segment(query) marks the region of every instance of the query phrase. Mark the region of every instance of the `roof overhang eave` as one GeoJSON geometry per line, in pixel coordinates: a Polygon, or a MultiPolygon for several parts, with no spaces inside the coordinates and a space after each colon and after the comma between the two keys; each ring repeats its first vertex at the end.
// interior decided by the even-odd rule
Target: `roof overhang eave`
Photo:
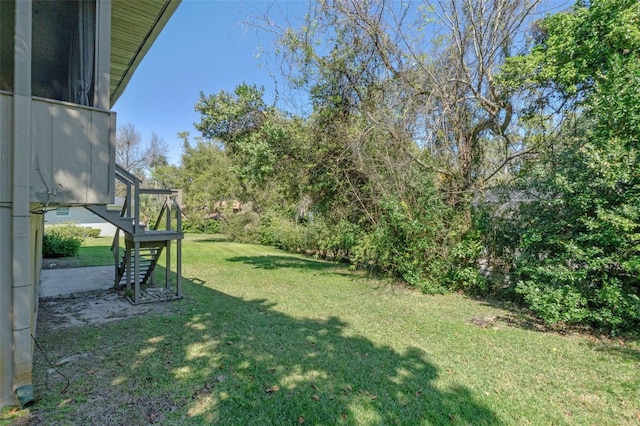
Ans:
{"type": "MultiPolygon", "coordinates": [[[[123,73],[116,77],[115,81],[112,82],[110,94],[111,105],[114,105],[122,94],[137,68],[167,23],[179,5],[182,0],[164,0],[160,11],[156,20],[146,33],[143,39],[138,42],[135,39],[133,42],[138,44],[138,48],[130,59],[123,73]]],[[[122,52],[111,52],[113,61],[114,55],[122,52]]],[[[116,34],[116,36],[126,37],[126,34],[116,34]]],[[[117,3],[113,2],[113,7],[117,7],[117,3]]],[[[115,78],[112,74],[111,79],[115,78]]]]}

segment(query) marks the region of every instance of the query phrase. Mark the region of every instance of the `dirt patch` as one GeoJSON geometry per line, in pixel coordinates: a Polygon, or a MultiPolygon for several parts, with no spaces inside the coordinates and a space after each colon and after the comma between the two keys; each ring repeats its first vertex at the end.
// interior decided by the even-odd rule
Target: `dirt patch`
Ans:
{"type": "Polygon", "coordinates": [[[60,401],[54,406],[39,401],[26,416],[15,420],[14,424],[32,425],[83,424],[118,425],[127,424],[163,424],[165,415],[182,407],[187,402],[166,393],[148,395],[134,391],[126,392],[127,384],[135,389],[140,387],[139,381],[149,380],[154,377],[151,373],[137,375],[123,373],[127,366],[127,357],[115,364],[104,361],[115,353],[127,353],[128,340],[115,338],[84,351],[74,351],[71,343],[67,345],[58,343],[55,349],[39,340],[38,336],[45,336],[58,330],[111,323],[138,316],[157,314],[171,316],[181,313],[184,308],[180,301],[174,301],[132,305],[121,292],[111,289],[78,293],[65,297],[42,298],[39,303],[37,341],[38,345],[34,351],[35,379],[36,393],[46,401],[48,393],[60,401]]]}
{"type": "Polygon", "coordinates": [[[82,266],[81,262],[79,257],[69,257],[65,258],[42,258],[42,269],[59,269],[74,268],[82,266]]]}
{"type": "Polygon", "coordinates": [[[143,315],[149,312],[171,314],[177,306],[170,302],[163,302],[134,305],[127,300],[122,293],[114,290],[97,290],[92,292],[77,293],[67,297],[54,297],[41,299],[39,305],[39,325],[44,330],[48,329],[53,330],[93,324],[103,324],[134,316],[143,315]]]}

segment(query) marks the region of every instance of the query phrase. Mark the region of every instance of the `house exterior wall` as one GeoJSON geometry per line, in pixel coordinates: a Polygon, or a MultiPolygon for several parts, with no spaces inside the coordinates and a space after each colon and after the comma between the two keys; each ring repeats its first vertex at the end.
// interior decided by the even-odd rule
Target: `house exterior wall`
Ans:
{"type": "MultiPolygon", "coordinates": [[[[0,273],[0,406],[4,406],[13,403],[12,390],[12,370],[13,358],[10,349],[13,343],[12,334],[12,293],[11,274],[0,273]]],[[[11,242],[9,238],[5,238],[11,227],[11,215],[7,208],[0,208],[0,232],[3,236],[0,240],[0,271],[6,271],[11,269],[11,242]]]]}
{"type": "MultiPolygon", "coordinates": [[[[12,395],[2,395],[1,400],[12,398],[16,400],[15,393],[17,389],[25,390],[31,386],[31,380],[33,357],[31,337],[34,306],[38,301],[33,299],[34,285],[31,270],[34,266],[30,241],[32,233],[30,216],[31,207],[29,201],[29,169],[31,148],[30,125],[31,86],[30,82],[31,70],[31,35],[32,19],[30,2],[15,1],[14,61],[14,82],[11,111],[7,112],[11,117],[11,131],[9,139],[1,142],[11,144],[11,173],[3,176],[11,181],[10,206],[1,210],[11,210],[10,227],[2,230],[1,235],[11,235],[8,256],[11,261],[10,267],[6,270],[0,271],[5,285],[10,285],[11,343],[8,348],[2,347],[2,357],[8,356],[11,360],[10,381],[12,395]]],[[[6,382],[10,378],[3,378],[6,382]]]]}
{"type": "MultiPolygon", "coordinates": [[[[29,252],[29,256],[23,264],[26,268],[24,285],[17,288],[14,284],[15,273],[0,273],[0,406],[15,404],[14,388],[18,385],[31,382],[33,340],[31,336],[35,336],[36,332],[38,300],[40,289],[40,279],[42,263],[42,236],[44,229],[43,214],[30,214],[28,220],[29,224],[26,239],[29,252]],[[15,309],[16,299],[21,303],[17,304],[20,309],[15,309]]],[[[0,271],[12,271],[13,246],[11,238],[0,238],[0,271]]],[[[0,235],[14,235],[10,209],[0,208],[0,235]]],[[[37,204],[30,206],[37,209],[37,204]]]]}
{"type": "Polygon", "coordinates": [[[73,5],[81,14],[93,9],[93,5],[74,3],[53,3],[46,0],[0,0],[0,18],[2,25],[0,33],[0,408],[13,404],[35,403],[32,380],[33,350],[38,302],[44,217],[43,211],[59,205],[72,206],[113,203],[115,166],[115,114],[110,112],[111,103],[124,89],[133,72],[181,0],[157,0],[145,3],[126,0],[95,0],[95,14],[77,16],[74,22],[84,25],[82,44],[92,46],[91,36],[95,35],[95,52],[83,50],[79,56],[57,54],[53,49],[35,48],[40,43],[55,43],[71,34],[65,25],[66,19],[75,15],[69,11],[63,20],[56,17],[73,5]],[[56,77],[64,76],[66,68],[69,78],[66,88],[80,88],[80,97],[65,95],[56,88],[56,77]],[[112,30],[119,45],[111,56],[112,30]],[[37,65],[35,83],[32,79],[32,61],[37,65]],[[110,73],[112,61],[118,64],[115,75],[110,73]],[[70,65],[68,69],[59,64],[68,57],[70,65]],[[116,16],[124,19],[112,21],[112,7],[116,16]],[[37,98],[32,90],[32,84],[36,87],[37,98]],[[42,72],[45,67],[54,70],[42,72]]]}
{"type": "Polygon", "coordinates": [[[8,203],[12,200],[11,192],[12,156],[12,145],[10,142],[12,138],[13,104],[13,95],[0,92],[0,203],[8,203]]]}
{"type": "Polygon", "coordinates": [[[114,184],[112,169],[115,162],[115,145],[111,133],[116,131],[112,126],[112,117],[110,112],[66,103],[34,98],[31,105],[31,138],[32,144],[30,201],[44,204],[62,204],[66,205],[103,204],[111,203],[114,192],[114,184]]]}
{"type": "MultiPolygon", "coordinates": [[[[63,203],[67,205],[104,204],[111,202],[114,192],[112,176],[115,169],[115,116],[109,112],[108,92],[110,23],[110,2],[98,0],[97,35],[102,41],[96,45],[96,83],[94,108],[32,96],[31,80],[32,40],[32,2],[28,0],[15,1],[15,14],[13,86],[0,93],[0,407],[17,403],[34,403],[32,380],[33,349],[37,315],[44,221],[43,208],[63,203]],[[16,390],[27,397],[16,397],[16,390]]],[[[3,57],[11,46],[3,43],[3,57]]]]}
{"type": "Polygon", "coordinates": [[[13,96],[5,94],[0,94],[0,407],[13,402],[11,385],[12,381],[13,359],[10,349],[13,345],[12,328],[13,321],[12,304],[12,276],[10,272],[12,268],[12,220],[12,146],[13,96]]]}

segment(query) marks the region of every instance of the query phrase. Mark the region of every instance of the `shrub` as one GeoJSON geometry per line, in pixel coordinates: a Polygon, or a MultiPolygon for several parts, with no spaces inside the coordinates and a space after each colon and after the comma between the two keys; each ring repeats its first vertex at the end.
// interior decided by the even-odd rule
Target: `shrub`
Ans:
{"type": "Polygon", "coordinates": [[[305,244],[306,241],[304,237],[305,231],[305,226],[294,223],[292,220],[280,216],[273,212],[263,215],[260,219],[260,243],[264,245],[270,245],[284,250],[295,251],[306,249],[305,244]]]}
{"type": "Polygon", "coordinates": [[[45,233],[43,237],[43,257],[72,257],[77,255],[85,237],[98,237],[100,234],[100,229],[79,226],[70,222],[68,223],[49,225],[45,225],[45,233]]]}
{"type": "Polygon", "coordinates": [[[268,212],[260,216],[260,244],[270,246],[276,246],[276,238],[275,234],[277,225],[273,222],[279,221],[274,212],[268,212]]]}
{"type": "Polygon", "coordinates": [[[486,293],[488,289],[487,280],[479,270],[478,263],[483,251],[483,245],[479,235],[471,231],[464,239],[452,247],[450,254],[449,268],[445,277],[445,281],[448,288],[454,290],[462,290],[467,293],[486,293]]]}
{"type": "Polygon", "coordinates": [[[324,220],[323,220],[318,216],[299,225],[301,250],[310,254],[312,253],[326,259],[326,247],[323,243],[331,232],[329,227],[324,220]]]}
{"type": "Polygon", "coordinates": [[[66,222],[66,223],[51,225],[45,225],[45,234],[68,238],[78,238],[82,239],[88,237],[100,237],[101,230],[97,228],[93,228],[80,226],[72,222],[66,222]]]}
{"type": "Polygon", "coordinates": [[[380,203],[380,212],[377,226],[361,238],[354,251],[354,261],[372,271],[397,277],[427,293],[440,293],[446,291],[446,276],[451,248],[459,239],[460,232],[456,213],[438,200],[435,191],[426,191],[411,205],[396,199],[388,199],[380,203]]]}
{"type": "Polygon", "coordinates": [[[43,257],[47,258],[56,257],[72,257],[78,254],[83,238],[71,236],[65,236],[53,234],[45,234],[43,238],[43,257]]]}
{"type": "Polygon", "coordinates": [[[226,216],[221,225],[221,232],[230,236],[234,241],[249,243],[260,243],[260,218],[258,214],[254,212],[247,212],[244,211],[226,216]]]}
{"type": "Polygon", "coordinates": [[[349,259],[354,249],[362,237],[362,232],[359,226],[344,220],[340,220],[337,224],[326,226],[321,235],[320,234],[319,244],[322,250],[329,253],[335,259],[349,259]]]}
{"type": "Polygon", "coordinates": [[[568,141],[548,154],[549,161],[532,166],[521,190],[530,195],[530,200],[513,206],[494,224],[501,225],[488,248],[504,259],[503,264],[512,266],[507,283],[515,295],[538,316],[549,324],[561,323],[586,325],[613,333],[637,330],[640,320],[640,258],[638,247],[640,231],[640,193],[637,189],[640,182],[636,170],[640,158],[635,151],[628,152],[619,145],[623,143],[612,138],[603,148],[582,140],[568,141]]]}
{"type": "Polygon", "coordinates": [[[221,232],[220,221],[211,219],[193,217],[189,217],[182,220],[182,230],[185,232],[203,234],[216,234],[221,232]]]}

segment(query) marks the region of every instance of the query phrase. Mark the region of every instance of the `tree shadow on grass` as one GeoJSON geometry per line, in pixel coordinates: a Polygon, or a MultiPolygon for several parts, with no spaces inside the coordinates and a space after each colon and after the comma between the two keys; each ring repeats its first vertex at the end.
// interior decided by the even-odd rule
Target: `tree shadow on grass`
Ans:
{"type": "Polygon", "coordinates": [[[614,344],[610,342],[605,343],[590,343],[592,350],[604,352],[618,357],[627,362],[640,362],[640,349],[636,343],[636,348],[627,346],[626,347],[624,343],[620,344],[614,344]]]}
{"type": "Polygon", "coordinates": [[[314,271],[333,270],[337,269],[338,265],[329,262],[292,256],[268,255],[262,255],[260,256],[240,256],[232,257],[226,260],[233,262],[241,262],[259,269],[266,269],[268,270],[284,268],[292,268],[312,270],[314,271]]]}
{"type": "Polygon", "coordinates": [[[295,318],[278,311],[276,306],[267,300],[246,300],[186,281],[186,300],[177,303],[175,312],[131,318],[105,326],[75,328],[62,331],[41,329],[38,338],[54,361],[78,352],[86,354],[60,368],[72,381],[65,395],[55,393],[56,384],[48,375],[46,366],[38,365],[37,392],[44,398],[32,411],[37,424],[48,424],[48,420],[64,418],[77,424],[256,424],[440,424],[503,424],[496,414],[477,400],[471,391],[461,383],[436,382],[441,374],[422,349],[410,346],[400,351],[351,333],[348,324],[337,317],[319,318],[295,318]]]}
{"type": "Polygon", "coordinates": [[[554,333],[563,336],[580,336],[585,338],[590,350],[605,352],[626,361],[636,362],[640,361],[640,349],[638,335],[622,335],[615,338],[602,334],[596,330],[584,326],[560,324],[555,326],[546,324],[527,309],[511,302],[498,299],[477,297],[473,299],[484,305],[500,309],[510,313],[507,315],[499,316],[494,319],[508,326],[541,333],[554,333]]]}
{"type": "Polygon", "coordinates": [[[188,242],[193,243],[209,243],[213,242],[218,243],[229,243],[233,242],[232,238],[224,235],[219,235],[215,234],[217,235],[212,235],[205,238],[197,238],[190,241],[188,242]]]}

